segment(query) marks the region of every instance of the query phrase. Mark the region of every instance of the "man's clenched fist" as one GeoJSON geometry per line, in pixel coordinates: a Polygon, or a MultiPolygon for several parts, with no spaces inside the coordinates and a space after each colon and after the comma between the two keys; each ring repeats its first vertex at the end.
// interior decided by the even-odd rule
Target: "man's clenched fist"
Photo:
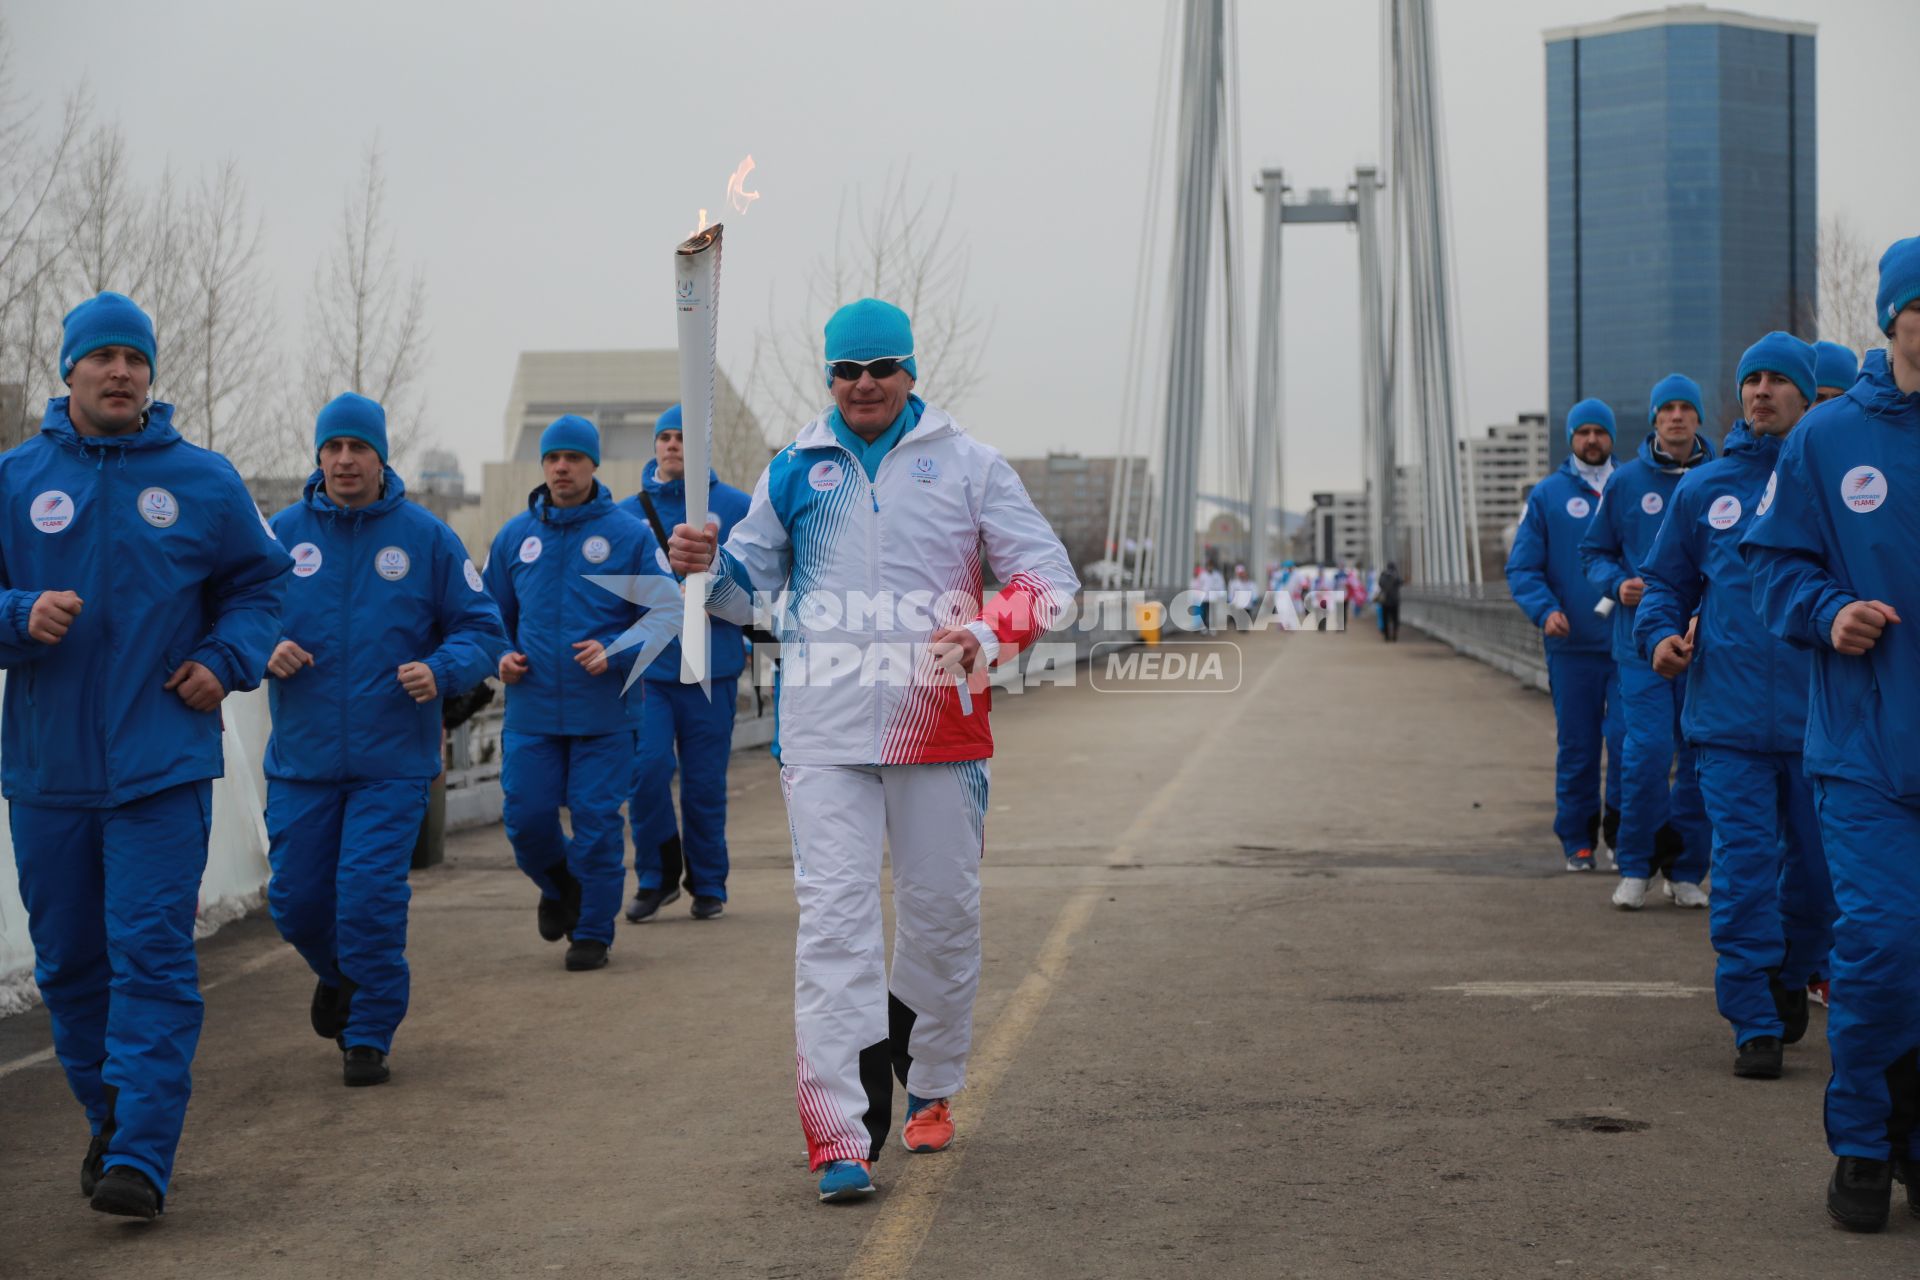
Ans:
{"type": "Polygon", "coordinates": [[[43,591],[31,607],[28,628],[29,636],[36,641],[47,645],[57,644],[64,636],[82,610],[83,603],[80,597],[72,591],[43,591]]]}

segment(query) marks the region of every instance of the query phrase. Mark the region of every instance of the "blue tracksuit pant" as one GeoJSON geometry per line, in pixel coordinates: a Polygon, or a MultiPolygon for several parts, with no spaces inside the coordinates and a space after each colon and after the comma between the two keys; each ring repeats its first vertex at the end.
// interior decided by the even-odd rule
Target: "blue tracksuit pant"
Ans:
{"type": "Polygon", "coordinates": [[[1687,743],[1678,726],[1686,692],[1685,676],[1669,682],[1642,662],[1620,662],[1617,669],[1625,720],[1622,765],[1621,811],[1617,860],[1620,875],[1649,878],[1654,860],[1656,831],[1669,823],[1684,844],[1669,870],[1669,880],[1698,884],[1708,871],[1713,833],[1702,800],[1694,747],[1687,743]]]}
{"type": "MultiPolygon", "coordinates": [[[[1823,836],[1821,859],[1782,857],[1779,887],[1780,908],[1790,969],[1797,974],[1802,968],[1801,957],[1810,958],[1805,967],[1809,983],[1830,976],[1830,956],[1838,911],[1826,862],[1823,836]]],[[[1819,830],[1816,817],[1814,829],[1819,830]]]]}
{"type": "Polygon", "coordinates": [[[675,849],[684,856],[687,885],[694,895],[725,899],[729,857],[725,838],[727,773],[736,710],[737,677],[711,680],[711,700],[694,684],[646,680],[634,791],[629,807],[639,888],[671,887],[681,874],[675,849]],[[680,778],[677,825],[671,786],[677,761],[680,778]]]}
{"type": "Polygon", "coordinates": [[[271,915],[282,937],[292,944],[320,980],[336,988],[350,983],[349,1017],[343,1036],[345,1046],[368,1045],[386,1053],[408,1006],[410,979],[405,954],[410,863],[427,807],[430,782],[416,779],[334,783],[308,783],[271,779],[266,812],[272,874],[267,893],[271,915]]]}
{"type": "Polygon", "coordinates": [[[9,818],[19,880],[36,954],[35,977],[51,1018],[54,1050],[95,1134],[110,1133],[105,1166],[131,1165],[166,1193],[191,1091],[190,1067],[201,1031],[203,1012],[193,934],[211,824],[212,782],[186,783],[112,809],[42,807],[15,800],[9,818]]]}
{"type": "Polygon", "coordinates": [[[518,865],[548,898],[561,898],[564,891],[550,872],[563,867],[581,886],[581,907],[573,938],[612,944],[624,883],[624,844],[619,808],[632,791],[637,737],[631,730],[595,735],[547,735],[503,732],[503,823],[518,865]],[[560,807],[569,809],[571,838],[561,832],[560,807]]]}
{"type": "MultiPolygon", "coordinates": [[[[1814,782],[1815,798],[1838,910],[1831,961],[1832,1004],[1827,1019],[1833,1071],[1826,1094],[1825,1121],[1830,1150],[1836,1155],[1884,1159],[1897,1152],[1890,1150],[1889,1123],[1893,1107],[1888,1072],[1920,1046],[1920,805],[1905,804],[1867,785],[1823,776],[1814,782]]],[[[1917,1087],[1909,1057],[1904,1086],[1917,1087]]]]}
{"type": "Polygon", "coordinates": [[[1601,822],[1601,747],[1605,744],[1607,756],[1605,808],[1620,809],[1624,725],[1615,663],[1607,652],[1550,651],[1547,658],[1557,728],[1556,797],[1555,830],[1568,856],[1581,849],[1593,849],[1601,822]]]}
{"type": "Polygon", "coordinates": [[[1775,980],[1786,989],[1799,990],[1827,964],[1827,946],[1820,934],[1788,933],[1782,883],[1803,884],[1813,901],[1804,904],[1810,912],[1833,911],[1823,842],[1814,809],[1813,792],[1797,754],[1755,752],[1709,745],[1698,748],[1700,780],[1713,825],[1710,934],[1717,957],[1715,987],[1719,1010],[1732,1026],[1736,1046],[1759,1036],[1781,1036],[1784,1030],[1769,981],[1775,980]]]}

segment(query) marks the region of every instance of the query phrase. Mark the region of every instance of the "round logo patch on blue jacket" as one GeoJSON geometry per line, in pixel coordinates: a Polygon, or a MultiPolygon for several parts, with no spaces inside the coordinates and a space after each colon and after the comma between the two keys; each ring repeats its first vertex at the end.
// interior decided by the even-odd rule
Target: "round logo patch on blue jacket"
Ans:
{"type": "Polygon", "coordinates": [[[146,522],[157,528],[168,528],[177,521],[179,514],[179,505],[173,494],[165,488],[155,486],[144,489],[139,495],[137,501],[139,513],[146,522]]]}
{"type": "Polygon", "coordinates": [[[31,516],[35,528],[44,533],[57,533],[68,527],[76,513],[75,505],[69,494],[59,490],[47,490],[36,496],[32,501],[31,516]]]}
{"type": "Polygon", "coordinates": [[[312,542],[302,542],[292,549],[293,566],[292,571],[296,577],[305,578],[313,576],[321,568],[324,558],[320,548],[312,542]]]}
{"type": "Polygon", "coordinates": [[[1841,495],[1847,508],[1856,513],[1865,513],[1876,510],[1888,497],[1888,483],[1883,470],[1870,466],[1858,466],[1848,471],[1842,479],[1841,495]]]}
{"type": "Polygon", "coordinates": [[[404,550],[397,546],[388,546],[381,549],[376,555],[375,563],[376,571],[384,580],[397,581],[405,577],[410,570],[410,558],[404,550]]]}
{"type": "Polygon", "coordinates": [[[1657,515],[1662,511],[1664,503],[1662,495],[1657,492],[1650,491],[1643,495],[1641,506],[1644,513],[1650,515],[1657,515]]]}
{"type": "Polygon", "coordinates": [[[588,562],[596,564],[604,562],[611,553],[610,543],[604,536],[594,535],[585,540],[582,549],[582,554],[588,562]]]}
{"type": "Polygon", "coordinates": [[[536,535],[529,535],[521,543],[518,554],[520,560],[524,563],[531,564],[539,558],[543,547],[542,540],[536,535]]]}

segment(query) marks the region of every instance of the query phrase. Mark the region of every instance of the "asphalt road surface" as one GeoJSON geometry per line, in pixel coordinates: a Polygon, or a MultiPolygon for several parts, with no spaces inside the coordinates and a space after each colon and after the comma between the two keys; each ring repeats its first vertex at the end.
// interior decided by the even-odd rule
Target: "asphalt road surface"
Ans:
{"type": "Polygon", "coordinates": [[[345,1090],[336,1053],[306,1026],[311,977],[263,918],[228,927],[202,946],[208,1013],[168,1214],[152,1226],[91,1214],[76,1188],[87,1128],[46,1048],[44,1012],[0,1020],[0,1277],[709,1277],[1786,1277],[1920,1275],[1920,1225],[1899,1210],[1884,1236],[1850,1237],[1827,1226],[1819,1097],[1828,1070],[1820,1016],[1778,1083],[1734,1079],[1730,1036],[1713,1009],[1706,915],[1656,903],[1635,917],[1607,909],[1611,877],[1565,875],[1551,831],[1552,737],[1548,699],[1416,636],[1386,647],[1370,627],[1343,635],[1247,636],[1237,691],[1115,694],[1081,684],[998,700],[985,881],[986,949],[971,1086],[954,1104],[960,1138],[946,1154],[910,1157],[894,1141],[874,1172],[881,1194],[850,1206],[817,1203],[792,1100],[791,966],[793,923],[788,837],[774,765],[758,752],[733,763],[731,905],[722,921],[692,922],[681,899],[658,922],[622,928],[608,969],[571,975],[534,930],[534,898],[497,827],[455,836],[445,865],[416,876],[411,922],[412,1009],[395,1045],[391,1085],[345,1090]]]}

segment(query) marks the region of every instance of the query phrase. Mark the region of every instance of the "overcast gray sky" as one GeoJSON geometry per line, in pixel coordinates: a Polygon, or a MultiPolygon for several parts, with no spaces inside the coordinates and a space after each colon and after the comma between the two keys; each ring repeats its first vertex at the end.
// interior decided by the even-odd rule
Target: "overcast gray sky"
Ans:
{"type": "MultiPolygon", "coordinates": [[[[498,457],[513,361],[519,350],[671,346],[670,251],[703,206],[718,211],[733,166],[751,151],[761,201],[729,223],[720,344],[722,365],[742,370],[772,293],[796,296],[851,186],[874,191],[904,166],[925,183],[956,183],[955,229],[973,249],[972,295],[994,316],[985,381],[960,413],[969,430],[1013,455],[1116,447],[1164,0],[996,0],[652,3],[360,2],[291,6],[221,0],[16,0],[8,5],[21,88],[49,107],[85,76],[101,112],[123,123],[143,174],[196,173],[233,156],[263,214],[290,378],[306,289],[364,145],[377,134],[389,162],[391,210],[403,257],[424,270],[429,290],[431,428],[477,479],[479,463],[498,457]]],[[[1612,17],[1642,6],[1594,0],[1434,0],[1456,232],[1458,293],[1469,430],[1545,404],[1543,28],[1612,17]]],[[[1371,0],[1238,0],[1243,185],[1261,165],[1283,165],[1295,186],[1344,188],[1353,167],[1377,158],[1379,6],[1371,0]]],[[[1755,0],[1744,11],[1818,22],[1820,210],[1846,215],[1874,246],[1920,231],[1920,172],[1898,128],[1920,38],[1920,5],[1910,0],[1755,0]]],[[[1358,486],[1355,266],[1351,234],[1336,227],[1290,230],[1286,258],[1286,504],[1298,510],[1312,489],[1358,486]]]]}

